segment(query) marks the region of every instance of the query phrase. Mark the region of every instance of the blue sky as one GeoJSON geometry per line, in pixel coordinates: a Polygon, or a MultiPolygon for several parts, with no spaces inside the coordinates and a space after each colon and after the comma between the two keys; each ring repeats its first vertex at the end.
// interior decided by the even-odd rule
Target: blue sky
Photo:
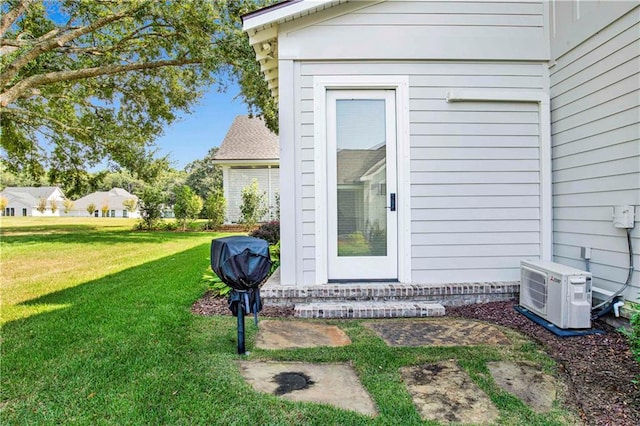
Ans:
{"type": "Polygon", "coordinates": [[[182,114],[180,119],[165,129],[164,136],[156,140],[160,155],[169,155],[172,167],[180,171],[189,163],[198,159],[202,159],[211,148],[220,145],[236,115],[247,114],[247,107],[238,95],[240,91],[237,85],[229,82],[226,93],[219,93],[214,85],[201,100],[200,104],[195,106],[192,114],[182,114]]]}

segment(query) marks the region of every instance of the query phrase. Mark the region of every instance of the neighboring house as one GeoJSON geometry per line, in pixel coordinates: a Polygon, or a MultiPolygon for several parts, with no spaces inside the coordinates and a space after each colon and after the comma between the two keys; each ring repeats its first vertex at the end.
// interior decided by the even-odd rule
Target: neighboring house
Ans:
{"type": "Polygon", "coordinates": [[[89,216],[88,207],[92,204],[96,207],[91,215],[97,217],[113,217],[136,218],[140,217],[138,202],[138,197],[121,188],[114,188],[109,191],[98,191],[75,200],[72,208],[68,215],[69,216],[85,217],[89,216]],[[136,201],[135,209],[131,210],[125,207],[124,202],[132,199],[136,201]]]}
{"type": "Polygon", "coordinates": [[[262,119],[241,115],[236,117],[214,158],[214,162],[222,166],[224,195],[227,202],[226,223],[237,223],[240,218],[240,206],[242,202],[242,189],[251,184],[253,179],[257,179],[260,189],[265,192],[269,210],[262,220],[268,220],[276,215],[277,201],[279,194],[279,148],[278,137],[266,127],[262,119]]]}
{"type": "MultiPolygon", "coordinates": [[[[635,205],[638,217],[640,162],[638,135],[638,2],[620,2],[610,8],[608,2],[380,1],[286,1],[244,16],[244,26],[272,92],[279,102],[281,157],[281,285],[302,287],[337,282],[397,281],[401,283],[485,283],[498,287],[519,283],[521,259],[554,260],[585,268],[579,258],[580,246],[593,247],[595,282],[610,282],[612,288],[625,279],[624,233],[613,228],[610,218],[612,205],[635,205]],[[551,23],[549,8],[556,10],[551,23]],[[575,8],[582,8],[576,20],[575,8]]],[[[638,297],[638,271],[625,297],[638,297]]],[[[638,226],[633,232],[636,257],[640,246],[638,226]]]]}
{"type": "Polygon", "coordinates": [[[64,210],[63,203],[65,196],[62,190],[56,186],[49,186],[45,187],[6,187],[0,194],[0,196],[7,197],[8,203],[3,213],[4,216],[32,216],[36,217],[45,216],[60,216],[62,211],[64,210]],[[42,205],[46,207],[42,213],[39,209],[42,205]]]}

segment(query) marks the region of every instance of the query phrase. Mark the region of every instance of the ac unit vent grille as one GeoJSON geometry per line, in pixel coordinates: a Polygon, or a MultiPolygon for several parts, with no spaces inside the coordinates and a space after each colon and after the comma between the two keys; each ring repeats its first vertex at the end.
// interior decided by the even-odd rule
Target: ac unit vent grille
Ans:
{"type": "Polygon", "coordinates": [[[529,269],[523,269],[523,287],[524,295],[528,304],[543,313],[546,313],[548,297],[546,275],[529,269]]]}

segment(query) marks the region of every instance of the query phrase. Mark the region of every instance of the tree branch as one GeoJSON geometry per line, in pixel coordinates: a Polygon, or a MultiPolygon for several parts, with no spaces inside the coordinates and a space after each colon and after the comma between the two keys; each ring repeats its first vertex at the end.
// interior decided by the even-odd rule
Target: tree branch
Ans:
{"type": "MultiPolygon", "coordinates": [[[[21,108],[16,108],[13,107],[9,108],[3,108],[2,111],[3,113],[14,114],[20,114],[24,116],[39,118],[43,120],[48,121],[58,126],[66,131],[71,131],[85,134],[85,135],[89,134],[88,130],[92,130],[89,128],[77,127],[71,126],[49,116],[37,113],[36,112],[21,108]]],[[[44,122],[43,126],[44,125],[54,131],[57,130],[44,122]]]]}
{"type": "Polygon", "coordinates": [[[83,35],[90,33],[111,23],[117,21],[126,17],[136,10],[143,6],[138,6],[134,9],[126,9],[108,16],[98,19],[90,24],[76,29],[63,34],[58,37],[50,37],[57,34],[60,30],[58,29],[46,34],[42,39],[42,42],[36,44],[34,47],[18,57],[5,67],[5,71],[0,74],[0,87],[4,87],[22,68],[42,54],[62,46],[71,41],[83,35]]]}
{"type": "Polygon", "coordinates": [[[5,34],[8,30],[24,12],[30,5],[34,0],[21,0],[16,6],[1,17],[0,22],[0,38],[4,38],[5,34]]]}
{"type": "Polygon", "coordinates": [[[46,84],[50,84],[65,81],[69,81],[106,75],[111,75],[124,72],[173,66],[178,66],[201,63],[200,60],[182,58],[178,59],[141,63],[135,63],[124,65],[115,65],[74,70],[52,72],[33,76],[21,81],[9,89],[0,94],[0,107],[5,107],[23,95],[29,90],[46,84]]]}

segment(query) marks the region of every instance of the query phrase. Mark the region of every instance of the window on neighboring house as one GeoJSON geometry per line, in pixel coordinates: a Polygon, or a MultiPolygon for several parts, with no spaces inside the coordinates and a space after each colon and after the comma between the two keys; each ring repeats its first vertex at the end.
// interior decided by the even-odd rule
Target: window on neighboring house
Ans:
{"type": "Polygon", "coordinates": [[[128,210],[124,209],[123,212],[123,217],[126,218],[128,217],[128,210]]]}
{"type": "Polygon", "coordinates": [[[115,210],[111,210],[111,217],[114,217],[115,219],[116,215],[115,210]]]}
{"type": "Polygon", "coordinates": [[[15,210],[14,208],[10,208],[10,216],[15,216],[15,210]]]}
{"type": "Polygon", "coordinates": [[[22,210],[22,216],[27,216],[27,210],[28,209],[24,208],[22,210]]]}
{"type": "Polygon", "coordinates": [[[99,210],[95,210],[94,212],[94,216],[97,217],[99,217],[99,210]]]}

